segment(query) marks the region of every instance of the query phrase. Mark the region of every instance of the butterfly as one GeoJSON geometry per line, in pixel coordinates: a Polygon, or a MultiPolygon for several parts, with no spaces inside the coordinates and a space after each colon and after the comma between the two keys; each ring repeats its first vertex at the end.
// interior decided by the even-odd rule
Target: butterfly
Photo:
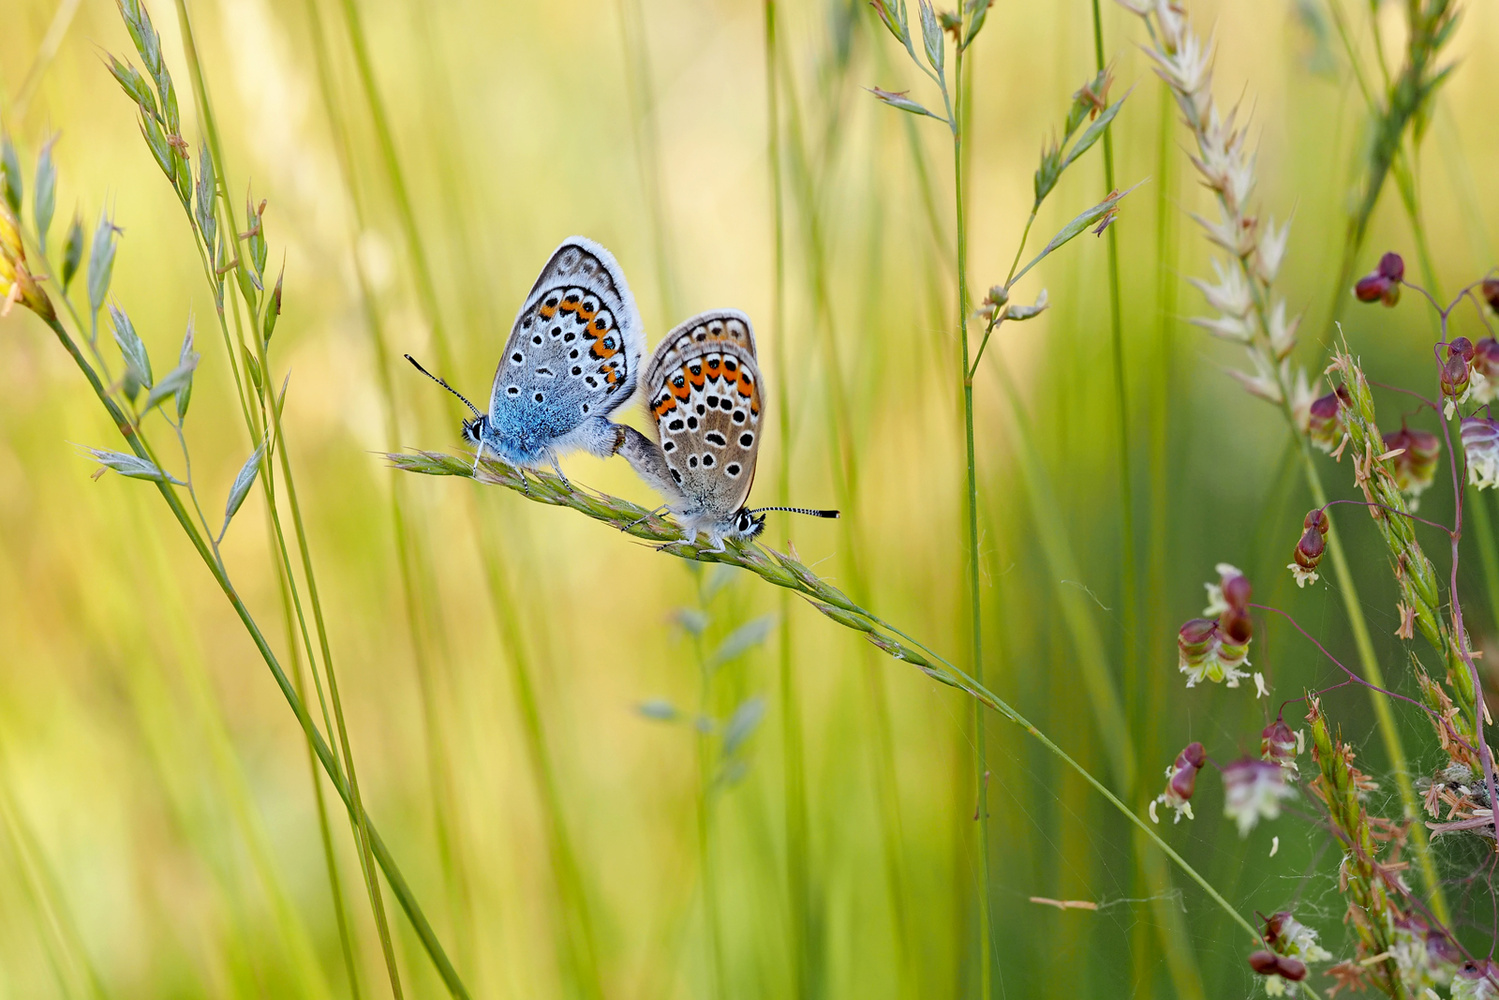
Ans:
{"type": "Polygon", "coordinates": [[[561,476],[557,456],[577,449],[602,457],[613,455],[623,442],[623,428],[607,419],[634,396],[645,346],[643,324],[623,273],[609,251],[586,237],[574,236],[563,241],[549,258],[517,314],[494,378],[488,412],[482,414],[470,401],[407,355],[407,360],[467,404],[475,416],[462,424],[463,439],[476,446],[475,467],[487,451],[513,467],[536,469],[549,463],[561,476]]]}
{"type": "Polygon", "coordinates": [[[661,493],[691,539],[706,533],[713,551],[723,551],[725,538],[755,538],[764,528],[766,511],[786,511],[836,519],[838,511],[783,507],[747,508],[763,429],[764,399],[752,323],[744,313],[734,310],[715,310],[696,315],[673,329],[658,345],[644,374],[645,405],[656,429],[660,444],[628,426],[619,451],[643,479],[661,493]]]}

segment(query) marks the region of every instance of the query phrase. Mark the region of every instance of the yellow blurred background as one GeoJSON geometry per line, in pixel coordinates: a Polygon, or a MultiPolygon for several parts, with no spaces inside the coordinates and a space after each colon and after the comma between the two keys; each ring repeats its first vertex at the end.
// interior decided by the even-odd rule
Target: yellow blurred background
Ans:
{"type": "MultiPolygon", "coordinates": [[[[333,0],[159,0],[151,5],[195,157],[201,137],[178,18],[189,11],[225,146],[230,200],[265,199],[272,271],[285,262],[284,309],[271,347],[272,383],[290,375],[284,422],[365,802],[474,997],[977,996],[977,855],[971,702],[744,573],[683,563],[585,518],[463,480],[405,476],[402,512],[416,556],[411,607],[400,563],[386,450],[458,448],[459,405],[398,360],[407,351],[437,370],[442,355],[350,43],[348,11],[333,0]],[[756,696],[767,710],[721,781],[704,791],[695,729],[640,713],[652,698],[723,721],[756,696]],[[783,641],[799,698],[809,833],[800,863],[788,841],[783,641]],[[530,679],[557,797],[546,798],[516,681],[530,679]],[[341,168],[309,18],[328,39],[328,95],[350,133],[352,176],[341,168]],[[806,865],[806,940],[797,941],[788,866],[806,865]],[[703,664],[737,628],[765,638],[705,674],[703,664]],[[577,857],[578,887],[554,875],[561,837],[577,857]],[[386,344],[378,355],[357,278],[363,272],[386,344]],[[576,959],[582,918],[597,968],[576,959]]],[[[879,106],[867,86],[938,100],[864,3],[828,0],[778,4],[785,321],[778,329],[764,5],[736,0],[571,0],[543,3],[357,3],[452,358],[442,375],[475,400],[484,396],[513,313],[554,245],[579,232],[612,249],[636,293],[651,343],[696,310],[736,306],[755,319],[766,377],[785,379],[791,436],[767,440],[754,501],[845,508],[837,523],[773,515],[766,537],[957,663],[968,664],[963,444],[954,320],[951,143],[944,125],[879,106]]],[[[0,997],[350,996],[301,732],[243,628],[148,484],[105,475],[73,446],[119,447],[113,428],[48,330],[18,308],[0,331],[0,997]]],[[[1218,560],[1233,562],[1334,646],[1348,642],[1337,594],[1291,589],[1284,568],[1308,500],[1284,467],[1284,425],[1221,372],[1238,354],[1189,325],[1210,252],[1186,213],[1203,207],[1175,115],[1141,52],[1138,20],[1105,3],[1101,27],[1118,94],[1135,87],[1113,127],[1117,181],[1127,187],[1118,232],[1137,562],[1124,568],[1105,241],[1084,235],[1031,273],[1018,296],[1049,292],[1050,311],[1004,331],[975,380],[987,682],[1097,775],[1109,775],[1057,597],[1064,586],[1086,592],[1131,724],[1141,808],[1177,749],[1198,738],[1224,759],[1256,749],[1266,707],[1244,690],[1183,691],[1171,646],[1218,560]],[[1018,433],[1039,446],[1082,578],[1050,575],[1012,459],[1018,433]],[[1000,364],[1019,382],[1028,410],[1022,430],[994,380],[1000,364]]],[[[989,715],[989,854],[996,996],[1240,995],[1254,989],[1242,934],[1178,874],[1164,893],[1141,874],[1126,823],[1022,732],[989,715]],[[1097,912],[1039,907],[1030,896],[1099,902],[1097,912]],[[1184,936],[1187,968],[1168,964],[1167,936],[1184,936]]],[[[198,487],[215,509],[250,451],[187,224],[102,56],[135,56],[115,6],[102,0],[7,0],[0,19],[0,117],[28,172],[52,131],[60,176],[53,244],[77,211],[87,233],[105,208],[124,231],[111,290],[164,368],[192,316],[203,358],[186,427],[198,487]]],[[[1317,371],[1368,117],[1322,0],[1192,4],[1193,20],[1217,39],[1216,93],[1249,121],[1264,213],[1294,220],[1282,291],[1305,317],[1303,361],[1317,371]]],[[[971,57],[969,277],[977,296],[1003,278],[1030,205],[1037,154],[1095,68],[1090,4],[998,2],[971,57]]],[[[1444,288],[1477,278],[1495,262],[1499,10],[1468,4],[1418,166],[1426,231],[1444,288]]],[[[1166,836],[1245,914],[1299,902],[1339,941],[1336,855],[1301,811],[1240,842],[1210,800],[1166,836]]],[[[285,663],[292,655],[258,487],[228,531],[223,554],[237,587],[285,663]]],[[[1431,324],[1413,307],[1347,314],[1349,337],[1379,377],[1420,380],[1431,324]]],[[[362,996],[390,992],[347,821],[330,816],[362,996]]],[[[1067,173],[1035,223],[1032,247],[1106,193],[1098,147],[1067,173]]],[[[1258,654],[1287,698],[1331,674],[1289,628],[1271,627],[1258,654]]],[[[573,480],[651,506],[656,502],[623,462],[568,459],[573,480]]],[[[439,996],[444,987],[388,898],[406,995],[439,996]]],[[[1363,597],[1388,663],[1399,663],[1393,591],[1372,579],[1363,597]]],[[[1387,191],[1360,270],[1384,248],[1411,250],[1407,218],[1387,191]]],[[[1365,697],[1330,697],[1351,737],[1372,733],[1365,697]]],[[[1392,60],[1400,59],[1401,9],[1386,2],[1376,13],[1392,60]]],[[[1379,547],[1352,542],[1359,570],[1384,573],[1379,547]]],[[[1364,5],[1345,4],[1360,47],[1373,45],[1364,5]]],[[[1432,749],[1419,719],[1405,719],[1412,744],[1432,749]]]]}

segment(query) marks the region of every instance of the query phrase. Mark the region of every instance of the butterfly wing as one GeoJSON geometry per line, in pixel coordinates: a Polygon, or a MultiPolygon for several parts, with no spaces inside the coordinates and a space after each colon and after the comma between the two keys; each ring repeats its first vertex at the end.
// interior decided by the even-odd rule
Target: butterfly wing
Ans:
{"type": "Polygon", "coordinates": [[[517,314],[493,383],[490,408],[490,421],[506,450],[523,463],[541,459],[554,444],[594,417],[605,417],[626,403],[634,393],[644,352],[644,330],[632,295],[618,263],[604,247],[583,237],[569,237],[554,251],[517,314]]]}
{"type": "Polygon", "coordinates": [[[714,341],[727,341],[746,349],[753,358],[756,354],[756,346],[751,322],[745,314],[737,310],[723,309],[700,313],[672,329],[657,346],[647,370],[645,385],[655,387],[670,373],[680,368],[688,354],[694,352],[696,347],[714,341]]]}
{"type": "Polygon", "coordinates": [[[669,337],[658,349],[650,368],[652,392],[647,401],[656,425],[666,470],[690,508],[683,512],[689,521],[706,525],[729,523],[748,497],[755,470],[763,408],[758,367],[752,349],[753,341],[748,322],[743,320],[744,341],[728,337],[682,340],[669,337]],[[681,362],[674,370],[666,366],[681,362]]]}

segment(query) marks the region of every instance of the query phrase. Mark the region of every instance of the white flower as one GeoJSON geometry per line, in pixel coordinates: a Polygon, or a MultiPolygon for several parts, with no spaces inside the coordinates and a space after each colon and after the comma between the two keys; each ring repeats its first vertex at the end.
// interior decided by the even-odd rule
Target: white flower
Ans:
{"type": "Polygon", "coordinates": [[[1290,406],[1297,428],[1304,434],[1309,431],[1311,403],[1317,398],[1303,368],[1298,368],[1295,373],[1290,396],[1290,406]]]}
{"type": "Polygon", "coordinates": [[[1296,335],[1300,321],[1300,316],[1293,317],[1288,321],[1286,317],[1286,304],[1283,298],[1276,302],[1269,319],[1268,335],[1272,352],[1278,361],[1286,358],[1296,346],[1296,335]]]}
{"type": "Polygon", "coordinates": [[[1269,691],[1265,681],[1263,673],[1254,671],[1253,678],[1256,688],[1256,698],[1268,697],[1269,691]]]}
{"type": "Polygon", "coordinates": [[[1211,263],[1217,279],[1213,284],[1197,278],[1188,278],[1189,282],[1202,293],[1211,307],[1221,313],[1234,317],[1246,317],[1252,308],[1251,291],[1241,268],[1231,264],[1226,265],[1220,258],[1214,257],[1211,263]]]}
{"type": "Polygon", "coordinates": [[[1267,285],[1273,283],[1284,257],[1289,235],[1289,220],[1277,229],[1272,218],[1267,221],[1260,237],[1255,265],[1257,276],[1267,285]]]}
{"type": "Polygon", "coordinates": [[[1469,483],[1479,489],[1484,489],[1499,486],[1499,422],[1479,417],[1470,417],[1462,419],[1460,434],[1467,465],[1469,483]]]}
{"type": "Polygon", "coordinates": [[[1246,836],[1261,819],[1278,819],[1282,800],[1294,796],[1295,790],[1286,782],[1285,771],[1278,763],[1245,758],[1224,767],[1225,797],[1224,814],[1228,818],[1235,820],[1241,837],[1246,836]]]}
{"type": "Polygon", "coordinates": [[[1244,317],[1225,314],[1217,317],[1193,317],[1189,322],[1206,330],[1213,335],[1228,341],[1247,344],[1251,343],[1253,336],[1253,325],[1244,317]]]}
{"type": "Polygon", "coordinates": [[[1293,562],[1286,565],[1293,573],[1294,577],[1299,589],[1316,582],[1319,578],[1319,574],[1314,570],[1307,570],[1293,562]]]}

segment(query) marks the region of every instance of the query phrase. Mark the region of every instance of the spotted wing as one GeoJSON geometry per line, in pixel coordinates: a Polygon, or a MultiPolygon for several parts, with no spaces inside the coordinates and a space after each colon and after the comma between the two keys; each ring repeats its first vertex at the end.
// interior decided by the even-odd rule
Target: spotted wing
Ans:
{"type": "Polygon", "coordinates": [[[495,375],[491,400],[491,415],[496,425],[511,432],[544,440],[561,437],[592,416],[605,416],[627,402],[634,393],[644,352],[644,329],[623,272],[607,249],[584,237],[569,237],[554,251],[519,311],[495,375]]]}
{"type": "Polygon", "coordinates": [[[751,357],[756,357],[756,347],[752,325],[748,317],[738,310],[722,309],[700,313],[672,329],[658,345],[647,369],[645,384],[649,387],[656,387],[670,373],[679,369],[688,355],[696,352],[699,347],[713,341],[726,341],[747,349],[751,357]]]}
{"type": "Polygon", "coordinates": [[[659,346],[651,367],[651,394],[647,401],[658,432],[661,450],[669,474],[684,497],[702,514],[716,521],[726,521],[745,504],[752,483],[758,451],[763,406],[759,373],[749,336],[747,344],[724,338],[708,338],[680,348],[669,340],[659,346]],[[662,360],[673,350],[681,364],[673,370],[666,368],[662,360]]]}

